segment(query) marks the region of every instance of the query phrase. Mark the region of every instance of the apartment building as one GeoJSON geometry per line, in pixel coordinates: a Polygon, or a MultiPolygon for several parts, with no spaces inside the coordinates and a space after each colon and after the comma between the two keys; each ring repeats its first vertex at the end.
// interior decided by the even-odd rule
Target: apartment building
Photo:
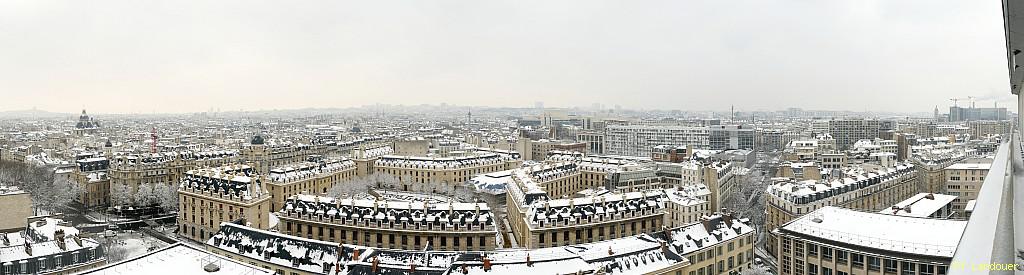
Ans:
{"type": "Polygon", "coordinates": [[[335,185],[350,180],[356,176],[356,165],[354,161],[344,157],[326,158],[319,156],[310,156],[306,161],[274,167],[270,171],[266,181],[267,191],[271,194],[272,200],[270,204],[271,212],[284,206],[285,199],[301,193],[314,194],[324,194],[335,185]]]}
{"type": "Polygon", "coordinates": [[[653,148],[658,145],[677,145],[682,146],[691,145],[698,149],[707,149],[710,145],[708,127],[687,126],[645,125],[607,125],[605,133],[605,153],[613,155],[638,156],[650,156],[653,148]]]}
{"type": "MultiPolygon", "coordinates": [[[[766,230],[773,230],[790,221],[825,206],[837,206],[866,211],[878,212],[917,194],[917,176],[915,167],[907,162],[891,168],[867,164],[848,167],[841,170],[841,176],[835,176],[820,180],[803,180],[781,179],[771,185],[766,192],[766,230]]],[[[769,234],[768,243],[769,253],[775,255],[776,239],[769,234]]]]}
{"type": "Polygon", "coordinates": [[[256,172],[256,168],[246,165],[227,165],[214,168],[205,168],[186,171],[178,189],[179,202],[178,221],[179,230],[178,235],[203,243],[207,238],[217,232],[221,223],[226,222],[241,222],[255,228],[265,229],[269,227],[269,219],[271,194],[265,191],[264,180],[256,172]]]}
{"type": "Polygon", "coordinates": [[[965,217],[964,211],[968,202],[978,198],[978,194],[991,167],[991,159],[972,159],[950,165],[944,169],[945,188],[945,192],[956,197],[952,204],[953,211],[957,212],[960,217],[965,217]]]}
{"type": "Polygon", "coordinates": [[[304,161],[310,155],[328,155],[333,152],[332,148],[338,147],[325,144],[307,144],[284,141],[265,140],[261,135],[256,135],[251,138],[250,142],[241,148],[241,159],[247,164],[253,165],[257,172],[263,175],[269,174],[270,168],[287,164],[304,161]]]}
{"type": "Polygon", "coordinates": [[[713,150],[718,150],[741,149],[751,150],[754,148],[755,130],[751,126],[741,125],[714,125],[709,127],[709,148],[713,150]]]}
{"type": "Polygon", "coordinates": [[[372,247],[409,250],[421,250],[428,246],[433,250],[476,251],[494,250],[497,246],[495,219],[485,203],[436,203],[391,201],[371,199],[338,199],[327,197],[304,195],[297,195],[289,198],[284,207],[277,214],[281,222],[278,229],[285,234],[319,240],[372,247]]]}
{"type": "Polygon", "coordinates": [[[420,157],[389,155],[382,156],[375,160],[373,166],[374,173],[381,173],[391,175],[403,179],[405,183],[438,183],[452,185],[466,182],[476,175],[512,169],[519,166],[522,160],[513,154],[501,154],[489,152],[475,153],[468,156],[450,157],[420,157]]]}
{"type": "Polygon", "coordinates": [[[855,119],[842,119],[838,120],[833,120],[829,121],[829,133],[836,141],[837,149],[842,150],[848,150],[856,141],[865,139],[872,140],[879,137],[883,123],[877,120],[855,119]]]}

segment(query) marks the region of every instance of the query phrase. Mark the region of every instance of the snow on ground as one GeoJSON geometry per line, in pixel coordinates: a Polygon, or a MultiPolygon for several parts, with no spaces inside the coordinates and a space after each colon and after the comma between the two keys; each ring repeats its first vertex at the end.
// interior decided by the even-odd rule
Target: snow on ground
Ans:
{"type": "Polygon", "coordinates": [[[136,257],[144,254],[150,251],[168,246],[168,244],[151,236],[145,235],[138,231],[127,230],[117,232],[117,236],[106,239],[102,238],[98,241],[109,243],[110,247],[109,255],[114,261],[136,257]]]}
{"type": "Polygon", "coordinates": [[[99,211],[89,210],[82,215],[87,219],[93,223],[106,223],[109,221],[116,222],[129,221],[133,219],[122,217],[115,215],[105,215],[99,211]]]}

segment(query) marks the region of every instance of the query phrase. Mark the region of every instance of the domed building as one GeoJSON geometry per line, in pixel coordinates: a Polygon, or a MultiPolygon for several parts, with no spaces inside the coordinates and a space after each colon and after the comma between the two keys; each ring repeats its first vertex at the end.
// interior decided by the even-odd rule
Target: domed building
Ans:
{"type": "Polygon", "coordinates": [[[83,109],[78,121],[75,126],[75,128],[73,131],[74,135],[79,136],[96,134],[100,126],[99,122],[87,115],[86,110],[83,109]]]}

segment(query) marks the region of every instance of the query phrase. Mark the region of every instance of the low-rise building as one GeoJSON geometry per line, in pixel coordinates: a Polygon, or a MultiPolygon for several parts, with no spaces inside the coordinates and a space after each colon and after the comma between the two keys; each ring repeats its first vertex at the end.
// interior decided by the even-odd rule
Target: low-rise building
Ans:
{"type": "Polygon", "coordinates": [[[788,223],[772,231],[780,240],[774,250],[779,251],[779,274],[787,275],[899,274],[943,275],[947,273],[955,251],[966,226],[966,221],[912,217],[864,212],[831,206],[822,208],[788,223]]]}
{"type": "Polygon", "coordinates": [[[267,268],[263,268],[209,252],[200,248],[180,242],[169,246],[149,252],[140,256],[108,265],[85,271],[78,274],[99,275],[155,274],[207,274],[230,275],[271,275],[277,273],[267,268]]]}
{"type": "Polygon", "coordinates": [[[25,224],[29,217],[33,216],[32,205],[30,194],[14,186],[2,186],[0,189],[0,209],[4,209],[0,213],[0,232],[7,232],[16,231],[24,228],[25,224]]]}
{"type": "Polygon", "coordinates": [[[356,248],[335,243],[297,237],[253,228],[230,223],[225,223],[220,226],[220,230],[205,242],[206,251],[239,262],[271,270],[277,274],[313,275],[328,274],[342,274],[338,264],[343,261],[339,255],[351,255],[356,248]]]}
{"type": "Polygon", "coordinates": [[[879,213],[912,217],[931,218],[946,219],[951,218],[957,213],[953,211],[953,203],[957,196],[929,193],[920,193],[905,200],[879,212],[879,213]]]}
{"type": "Polygon", "coordinates": [[[38,218],[28,222],[26,227],[26,220],[20,220],[24,231],[5,233],[0,233],[0,240],[2,244],[0,248],[0,273],[5,274],[71,274],[98,267],[106,264],[105,250],[101,244],[93,239],[81,237],[78,230],[61,220],[52,218],[38,218]]]}

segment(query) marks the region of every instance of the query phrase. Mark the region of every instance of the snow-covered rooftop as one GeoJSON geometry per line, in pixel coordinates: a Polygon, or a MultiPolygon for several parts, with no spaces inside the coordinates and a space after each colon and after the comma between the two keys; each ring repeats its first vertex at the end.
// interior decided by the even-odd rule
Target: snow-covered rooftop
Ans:
{"type": "Polygon", "coordinates": [[[386,155],[375,161],[375,166],[405,168],[432,169],[457,169],[471,167],[504,163],[504,162],[514,160],[510,155],[503,155],[492,153],[482,153],[476,155],[460,157],[445,157],[441,158],[386,155]]]}
{"type": "Polygon", "coordinates": [[[319,175],[330,174],[338,171],[355,169],[356,165],[353,161],[347,158],[337,158],[335,159],[327,159],[316,162],[304,162],[294,163],[273,168],[269,172],[268,179],[273,182],[291,182],[319,175]]]}
{"type": "Polygon", "coordinates": [[[258,198],[264,194],[259,183],[259,177],[254,169],[247,165],[226,165],[221,167],[211,168],[206,168],[186,171],[184,178],[181,181],[180,188],[189,189],[205,192],[211,192],[240,197],[246,199],[258,198]]]}
{"type": "Polygon", "coordinates": [[[929,193],[919,193],[903,201],[896,204],[890,208],[879,211],[879,213],[912,217],[928,217],[940,210],[944,207],[951,204],[957,197],[952,195],[929,193]]]}
{"type": "Polygon", "coordinates": [[[706,216],[702,218],[700,223],[695,223],[671,230],[671,246],[679,254],[684,255],[725,242],[755,231],[748,219],[738,219],[733,217],[732,214],[714,214],[716,215],[706,216]]]}
{"type": "Polygon", "coordinates": [[[615,219],[615,214],[624,213],[631,215],[649,215],[659,213],[664,207],[665,193],[660,190],[654,191],[634,192],[618,194],[610,194],[594,197],[574,198],[536,201],[529,205],[526,215],[528,226],[534,227],[574,226],[584,224],[603,222],[605,218],[611,220],[615,219]]]}
{"type": "Polygon", "coordinates": [[[333,274],[338,257],[339,249],[343,252],[352,252],[350,247],[347,251],[337,243],[333,243],[298,237],[267,231],[254,229],[249,227],[228,223],[221,223],[219,231],[205,243],[210,246],[256,260],[269,262],[317,274],[333,274]]]}
{"type": "Polygon", "coordinates": [[[838,207],[826,206],[782,226],[779,230],[791,233],[810,236],[836,242],[894,252],[951,258],[966,227],[967,221],[921,218],[862,212],[838,207]]]}
{"type": "Polygon", "coordinates": [[[945,168],[951,170],[989,170],[993,164],[990,163],[955,163],[945,168]]]}
{"type": "Polygon", "coordinates": [[[207,274],[230,275],[258,275],[262,274],[271,275],[273,271],[223,257],[183,243],[178,243],[173,245],[154,251],[138,257],[107,265],[103,267],[85,272],[80,274],[102,274],[106,275],[137,274],[166,274],[170,272],[184,275],[195,274],[200,275],[207,274]],[[203,269],[209,265],[217,266],[219,270],[214,274],[203,269]]]}
{"type": "Polygon", "coordinates": [[[796,203],[804,204],[828,198],[888,181],[898,180],[903,176],[911,173],[915,173],[914,166],[908,163],[902,163],[893,168],[866,165],[847,167],[843,170],[843,176],[831,179],[798,181],[787,179],[771,185],[768,189],[768,194],[796,203]]]}
{"type": "Polygon", "coordinates": [[[340,199],[309,195],[296,195],[287,199],[284,208],[279,212],[278,216],[303,219],[328,219],[335,222],[351,222],[373,221],[369,226],[377,226],[377,221],[385,222],[379,226],[393,226],[398,227],[407,226],[423,230],[495,231],[494,219],[490,210],[485,203],[460,203],[454,202],[442,203],[387,201],[360,199],[340,199]],[[388,225],[391,221],[395,225],[388,225]]]}
{"type": "Polygon", "coordinates": [[[512,182],[511,175],[514,170],[505,170],[496,172],[478,175],[470,179],[469,183],[475,186],[477,190],[481,190],[484,192],[492,194],[504,194],[506,189],[506,185],[512,182]]]}

